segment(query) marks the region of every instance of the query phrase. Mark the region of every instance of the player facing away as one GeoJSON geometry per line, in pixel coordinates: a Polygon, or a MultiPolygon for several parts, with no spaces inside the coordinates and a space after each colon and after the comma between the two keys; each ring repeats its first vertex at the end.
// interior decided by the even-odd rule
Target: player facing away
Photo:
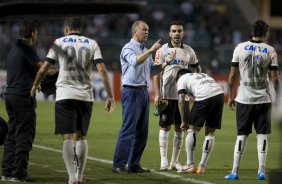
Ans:
{"type": "MultiPolygon", "coordinates": [[[[176,52],[176,57],[169,66],[164,69],[164,71],[154,77],[155,99],[155,106],[159,106],[160,101],[164,99],[168,100],[168,105],[164,111],[160,114],[159,121],[160,130],[159,133],[159,141],[161,161],[160,166],[161,171],[176,169],[178,170],[182,168],[181,164],[178,161],[180,153],[182,146],[183,138],[182,131],[180,127],[181,119],[178,107],[178,99],[176,83],[175,79],[178,71],[183,68],[188,68],[189,65],[195,69],[197,73],[201,72],[201,68],[199,64],[198,60],[194,51],[191,47],[187,45],[182,42],[184,36],[183,25],[181,22],[172,22],[169,26],[169,33],[170,41],[157,50],[155,58],[155,64],[160,64],[164,63],[171,52],[176,52]],[[175,128],[173,139],[173,144],[172,155],[170,165],[167,156],[169,141],[169,135],[172,123],[175,128]]],[[[186,108],[187,116],[189,113],[189,108],[186,108]]],[[[187,100],[187,107],[189,104],[187,100]]]]}
{"type": "Polygon", "coordinates": [[[191,73],[191,71],[187,69],[182,69],[177,73],[176,82],[177,80],[178,98],[178,104],[181,117],[181,128],[187,133],[185,141],[187,161],[186,165],[181,168],[183,169],[176,171],[179,173],[195,173],[200,174],[205,172],[206,164],[211,153],[213,149],[215,141],[215,133],[216,129],[221,129],[222,114],[223,110],[224,102],[224,93],[221,86],[212,78],[208,75],[204,73],[191,73]],[[202,154],[200,162],[196,168],[194,164],[194,152],[196,145],[197,134],[201,129],[205,124],[205,137],[202,148],[202,154]],[[193,95],[195,99],[188,119],[186,119],[185,113],[185,109],[187,108],[184,97],[188,95],[193,95]]]}
{"type": "Polygon", "coordinates": [[[234,180],[239,179],[238,173],[240,161],[244,152],[246,140],[249,134],[251,134],[253,124],[256,131],[257,137],[257,142],[258,162],[259,162],[257,179],[262,180],[266,180],[265,171],[265,166],[268,148],[268,142],[267,138],[271,131],[271,106],[272,100],[270,94],[270,87],[268,74],[270,70],[273,85],[277,95],[280,87],[279,80],[277,55],[274,48],[264,42],[266,38],[269,27],[267,23],[262,20],[258,20],[252,25],[251,40],[238,44],[234,50],[228,83],[228,105],[232,111],[236,105],[237,137],[234,150],[234,156],[232,172],[224,177],[227,179],[234,180]],[[240,84],[237,93],[236,99],[235,100],[233,91],[236,78],[239,71],[240,77],[240,84]]]}
{"type": "Polygon", "coordinates": [[[53,64],[58,62],[60,67],[59,74],[56,85],[55,122],[56,123],[55,134],[61,134],[63,138],[63,159],[69,176],[68,183],[71,184],[82,184],[84,170],[88,154],[87,133],[92,112],[93,98],[93,91],[91,78],[92,74],[92,67],[96,65],[97,69],[101,76],[108,96],[106,103],[105,108],[109,113],[114,109],[115,103],[112,90],[110,86],[108,75],[103,60],[100,49],[96,41],[81,35],[82,21],[78,18],[71,18],[66,19],[64,23],[64,32],[65,36],[60,38],[56,39],[53,45],[48,52],[46,60],[38,72],[31,91],[31,95],[35,94],[36,90],[40,88],[39,84],[45,75],[48,68],[53,64]],[[75,156],[77,159],[77,169],[73,163],[75,156]]]}

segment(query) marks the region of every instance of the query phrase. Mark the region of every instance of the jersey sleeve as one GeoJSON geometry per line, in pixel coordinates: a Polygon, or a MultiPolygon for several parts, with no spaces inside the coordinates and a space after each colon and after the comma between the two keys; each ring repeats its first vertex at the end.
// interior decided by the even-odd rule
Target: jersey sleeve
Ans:
{"type": "Polygon", "coordinates": [[[195,68],[198,64],[198,60],[195,52],[191,47],[189,50],[190,57],[189,64],[193,67],[194,66],[195,68]]]}
{"type": "Polygon", "coordinates": [[[183,77],[180,77],[177,83],[177,88],[178,94],[188,94],[186,82],[185,77],[181,76],[183,77]]]}
{"type": "Polygon", "coordinates": [[[234,50],[232,60],[232,66],[237,66],[235,65],[239,64],[239,53],[240,55],[239,50],[239,46],[237,45],[234,50]]]}
{"type": "Polygon", "coordinates": [[[93,51],[94,53],[93,58],[94,62],[96,60],[102,60],[103,59],[102,55],[101,50],[97,42],[95,40],[93,43],[93,51]]]}
{"type": "Polygon", "coordinates": [[[154,64],[161,64],[162,63],[161,60],[161,48],[160,48],[156,51],[155,56],[154,64]]]}
{"type": "Polygon", "coordinates": [[[61,49],[59,46],[59,41],[58,39],[56,40],[55,41],[49,50],[47,55],[46,57],[46,61],[47,61],[53,64],[57,61],[58,61],[58,57],[59,49],[61,49]]]}
{"type": "Polygon", "coordinates": [[[270,64],[270,70],[278,70],[278,63],[277,54],[274,48],[270,50],[269,53],[271,61],[270,64]]]}

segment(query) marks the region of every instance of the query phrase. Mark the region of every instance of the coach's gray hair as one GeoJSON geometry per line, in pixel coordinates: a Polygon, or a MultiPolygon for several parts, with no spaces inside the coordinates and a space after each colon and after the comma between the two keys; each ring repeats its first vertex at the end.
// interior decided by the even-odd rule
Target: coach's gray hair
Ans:
{"type": "Polygon", "coordinates": [[[131,31],[132,36],[133,36],[135,32],[137,27],[141,24],[143,24],[141,23],[147,24],[145,21],[139,20],[137,21],[136,21],[132,24],[131,31]]]}

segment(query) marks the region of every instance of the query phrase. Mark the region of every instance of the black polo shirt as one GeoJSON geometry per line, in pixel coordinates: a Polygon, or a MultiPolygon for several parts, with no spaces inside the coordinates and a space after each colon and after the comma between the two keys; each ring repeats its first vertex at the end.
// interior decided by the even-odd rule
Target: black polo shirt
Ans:
{"type": "Polygon", "coordinates": [[[36,74],[36,69],[34,66],[35,63],[40,62],[40,59],[34,47],[26,43],[24,40],[18,39],[16,44],[12,46],[12,47],[7,57],[6,63],[7,77],[7,83],[6,94],[19,95],[30,95],[30,91],[32,87],[36,74]]]}

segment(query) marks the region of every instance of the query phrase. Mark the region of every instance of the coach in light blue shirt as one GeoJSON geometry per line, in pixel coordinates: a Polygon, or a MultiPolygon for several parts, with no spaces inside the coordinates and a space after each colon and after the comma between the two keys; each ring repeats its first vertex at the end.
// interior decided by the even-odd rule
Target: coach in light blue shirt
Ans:
{"type": "Polygon", "coordinates": [[[167,56],[165,63],[158,65],[153,65],[153,60],[151,54],[161,47],[159,39],[150,49],[145,48],[144,45],[148,38],[149,32],[149,28],[146,22],[142,21],[137,21],[132,24],[131,32],[132,34],[132,40],[124,46],[121,53],[120,58],[122,69],[122,89],[121,98],[123,123],[117,140],[113,163],[113,167],[112,171],[115,173],[144,173],[150,171],[142,168],[140,162],[142,154],[146,145],[148,134],[149,110],[150,103],[147,89],[151,75],[154,75],[162,71],[166,66],[170,64],[175,57],[176,51],[167,56]],[[128,164],[128,168],[126,168],[126,164],[128,164]]]}

